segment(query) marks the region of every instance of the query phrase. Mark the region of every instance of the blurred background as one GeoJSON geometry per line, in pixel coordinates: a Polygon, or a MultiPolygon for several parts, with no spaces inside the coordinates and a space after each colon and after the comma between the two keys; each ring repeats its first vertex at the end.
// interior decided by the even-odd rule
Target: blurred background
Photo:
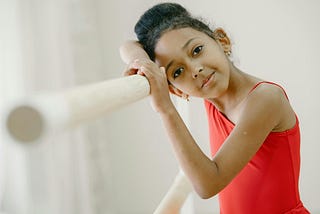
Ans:
{"type": "MultiPolygon", "coordinates": [[[[0,138],[0,212],[11,214],[110,214],[148,214],[153,212],[167,191],[179,169],[170,145],[167,139],[159,117],[151,110],[148,98],[125,107],[90,123],[56,135],[40,144],[24,147],[12,142],[1,133],[0,138]]],[[[60,90],[78,85],[91,83],[121,76],[125,66],[119,56],[119,47],[126,39],[135,39],[133,28],[140,15],[151,6],[162,1],[148,0],[125,1],[120,0],[0,0],[0,112],[3,112],[7,103],[14,99],[39,92],[60,90]]],[[[215,27],[223,27],[229,32],[234,44],[235,60],[244,71],[280,84],[285,87],[291,102],[300,120],[302,136],[301,151],[302,158],[300,187],[302,200],[311,213],[320,213],[319,189],[320,139],[319,125],[320,115],[319,81],[320,17],[319,12],[320,2],[316,0],[271,0],[267,1],[233,0],[216,1],[212,0],[181,0],[176,2],[181,3],[195,15],[202,17],[215,27]]],[[[191,98],[190,102],[175,100],[194,137],[206,154],[210,153],[206,117],[202,99],[191,98]]],[[[216,197],[208,200],[202,200],[194,193],[188,201],[188,208],[182,213],[220,213],[216,197]]]]}

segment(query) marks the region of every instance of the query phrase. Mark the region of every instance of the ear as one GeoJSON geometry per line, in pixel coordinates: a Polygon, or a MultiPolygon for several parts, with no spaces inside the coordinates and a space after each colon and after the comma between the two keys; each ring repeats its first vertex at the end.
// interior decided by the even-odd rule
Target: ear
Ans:
{"type": "Polygon", "coordinates": [[[179,89],[178,89],[174,86],[171,84],[169,84],[169,89],[170,93],[171,93],[181,98],[188,97],[188,95],[183,92],[179,89]]]}
{"type": "Polygon", "coordinates": [[[221,28],[218,28],[214,30],[213,34],[213,38],[220,44],[224,51],[227,55],[230,55],[231,51],[231,42],[225,31],[221,28]]]}

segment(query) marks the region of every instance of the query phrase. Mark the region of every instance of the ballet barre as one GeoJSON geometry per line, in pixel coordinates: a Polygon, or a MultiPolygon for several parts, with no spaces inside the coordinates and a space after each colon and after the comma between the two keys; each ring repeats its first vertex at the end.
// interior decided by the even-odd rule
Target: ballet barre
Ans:
{"type": "Polygon", "coordinates": [[[153,214],[179,214],[180,210],[184,203],[187,198],[193,190],[193,188],[190,182],[184,174],[182,170],[180,170],[178,174],[176,176],[168,191],[156,209],[153,214]]]}
{"type": "Polygon", "coordinates": [[[52,130],[61,130],[76,126],[105,115],[110,112],[137,101],[148,96],[150,92],[150,88],[148,80],[144,76],[138,75],[130,76],[114,79],[104,81],[87,85],[80,86],[59,92],[48,93],[44,93],[25,98],[12,103],[7,109],[5,113],[5,117],[3,126],[8,136],[15,141],[22,143],[38,142],[52,130]]]}
{"type": "MultiPolygon", "coordinates": [[[[144,76],[138,75],[129,76],[100,82],[68,89],[60,92],[44,93],[28,97],[11,104],[5,113],[4,122],[3,126],[8,136],[15,141],[24,144],[41,141],[51,130],[63,130],[89,121],[105,115],[115,110],[147,97],[150,92],[150,86],[148,81],[144,76]]],[[[155,210],[153,214],[178,214],[187,197],[192,190],[192,186],[181,170],[176,177],[168,192],[155,210]]]]}

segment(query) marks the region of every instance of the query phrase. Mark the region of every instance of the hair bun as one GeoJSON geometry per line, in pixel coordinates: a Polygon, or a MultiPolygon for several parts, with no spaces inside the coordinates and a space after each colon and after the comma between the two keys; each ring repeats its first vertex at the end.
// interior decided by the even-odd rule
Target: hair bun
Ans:
{"type": "Polygon", "coordinates": [[[206,34],[210,37],[212,37],[212,30],[202,21],[193,17],[184,7],[176,3],[161,3],[157,4],[146,11],[140,18],[136,24],[134,30],[138,39],[140,44],[141,44],[151,60],[155,60],[155,48],[157,43],[159,39],[166,31],[171,30],[189,27],[206,34]]]}
{"type": "Polygon", "coordinates": [[[160,25],[164,22],[168,22],[173,19],[177,17],[182,16],[190,17],[189,13],[185,8],[180,5],[176,3],[161,3],[154,6],[149,9],[141,16],[139,20],[136,24],[134,30],[136,34],[139,41],[143,43],[145,43],[148,38],[148,33],[160,25]]]}
{"type": "Polygon", "coordinates": [[[176,3],[161,3],[157,5],[156,5],[148,10],[149,11],[155,14],[152,15],[157,15],[163,20],[169,20],[175,17],[180,16],[190,16],[189,12],[183,7],[180,5],[176,3]]]}

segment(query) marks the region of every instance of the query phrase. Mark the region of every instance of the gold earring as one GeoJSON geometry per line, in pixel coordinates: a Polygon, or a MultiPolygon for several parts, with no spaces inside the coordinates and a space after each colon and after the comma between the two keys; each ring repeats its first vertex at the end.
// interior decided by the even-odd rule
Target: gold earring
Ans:
{"type": "Polygon", "coordinates": [[[187,94],[183,94],[182,97],[184,99],[187,101],[189,101],[189,95],[187,94]]]}
{"type": "Polygon", "coordinates": [[[218,32],[219,39],[220,38],[224,38],[225,36],[226,35],[222,32],[218,32]]]}
{"type": "Polygon", "coordinates": [[[226,55],[229,56],[231,55],[231,51],[229,51],[225,52],[226,55]]]}

